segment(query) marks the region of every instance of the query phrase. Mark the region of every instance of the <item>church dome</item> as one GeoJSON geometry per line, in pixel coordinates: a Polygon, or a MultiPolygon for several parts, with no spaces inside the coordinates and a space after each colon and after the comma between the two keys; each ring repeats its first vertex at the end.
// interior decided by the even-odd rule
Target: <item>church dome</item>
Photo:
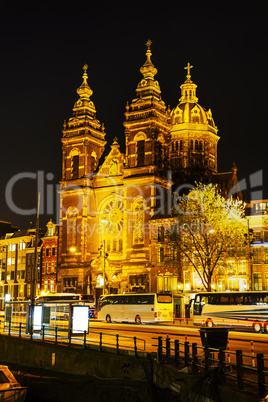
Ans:
{"type": "Polygon", "coordinates": [[[196,96],[196,90],[197,86],[191,79],[190,70],[191,67],[189,62],[186,68],[187,70],[187,74],[185,82],[181,86],[181,98],[179,99],[179,103],[171,112],[171,122],[173,126],[177,124],[184,123],[200,123],[209,125],[216,129],[211,110],[207,110],[198,104],[198,99],[196,96]]]}
{"type": "Polygon", "coordinates": [[[183,123],[200,123],[207,124],[215,128],[216,128],[212,115],[210,108],[208,111],[197,103],[188,102],[184,102],[177,105],[171,112],[171,119],[172,125],[183,123]]]}

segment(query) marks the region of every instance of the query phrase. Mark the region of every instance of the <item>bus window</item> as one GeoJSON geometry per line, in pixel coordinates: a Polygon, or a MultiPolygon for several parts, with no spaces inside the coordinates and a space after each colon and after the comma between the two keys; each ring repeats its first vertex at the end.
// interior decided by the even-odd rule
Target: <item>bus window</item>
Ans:
{"type": "Polygon", "coordinates": [[[220,304],[225,304],[223,305],[229,304],[229,295],[221,295],[220,298],[220,304]]]}
{"type": "Polygon", "coordinates": [[[201,303],[202,306],[206,304],[208,304],[208,296],[204,296],[203,294],[202,298],[201,303]]]}
{"type": "Polygon", "coordinates": [[[249,305],[251,305],[252,301],[251,302],[251,297],[246,295],[245,297],[244,295],[244,304],[249,305]]]}
{"type": "Polygon", "coordinates": [[[157,297],[157,302],[160,303],[171,303],[172,301],[172,295],[168,294],[158,294],[157,297]]]}
{"type": "Polygon", "coordinates": [[[243,295],[241,294],[242,295],[237,295],[235,296],[235,300],[234,304],[241,305],[243,304],[243,295]]]}
{"type": "Polygon", "coordinates": [[[218,304],[218,295],[214,294],[213,295],[209,295],[208,297],[208,301],[207,304],[218,304]]]}

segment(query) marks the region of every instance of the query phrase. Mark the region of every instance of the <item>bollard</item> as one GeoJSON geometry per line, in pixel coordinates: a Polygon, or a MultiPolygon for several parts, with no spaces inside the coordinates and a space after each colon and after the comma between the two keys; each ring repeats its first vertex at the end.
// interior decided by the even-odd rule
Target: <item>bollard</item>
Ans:
{"type": "Polygon", "coordinates": [[[42,330],[42,342],[44,342],[45,338],[45,326],[43,323],[42,330]]]}
{"type": "Polygon", "coordinates": [[[119,336],[117,333],[116,338],[116,352],[118,356],[119,354],[119,336]]]}
{"type": "Polygon", "coordinates": [[[251,343],[251,349],[252,363],[252,367],[255,367],[255,359],[254,348],[254,344],[252,340],[251,343]]]}
{"type": "Polygon", "coordinates": [[[187,367],[189,363],[189,343],[187,340],[184,344],[184,363],[185,367],[187,367]]]}
{"type": "Polygon", "coordinates": [[[100,333],[99,336],[100,334],[99,347],[99,351],[102,351],[102,335],[103,335],[101,331],[100,333]]]}
{"type": "Polygon", "coordinates": [[[258,387],[259,397],[264,398],[266,395],[265,379],[264,368],[264,364],[263,353],[257,353],[257,364],[258,382],[258,387]]]}
{"type": "Polygon", "coordinates": [[[206,347],[205,345],[204,349],[205,363],[205,369],[206,371],[209,370],[210,364],[210,350],[207,345],[206,347]]]}
{"type": "Polygon", "coordinates": [[[57,327],[55,327],[55,344],[57,344],[57,335],[58,331],[57,327]]]}
{"type": "Polygon", "coordinates": [[[158,338],[158,342],[157,357],[157,363],[162,363],[163,359],[162,353],[163,353],[162,341],[162,337],[160,335],[158,338]]]}
{"type": "Polygon", "coordinates": [[[237,380],[238,388],[240,389],[244,389],[243,368],[242,370],[243,362],[242,350],[236,350],[236,356],[237,374],[237,380]]]}
{"type": "Polygon", "coordinates": [[[230,351],[229,343],[229,339],[227,339],[227,349],[226,347],[227,353],[227,360],[230,364],[230,355],[229,351],[230,351]]]}
{"type": "Polygon", "coordinates": [[[197,343],[192,343],[192,370],[193,374],[197,374],[198,370],[197,366],[198,362],[198,356],[197,343]]]}
{"type": "Polygon", "coordinates": [[[21,331],[22,323],[20,323],[19,326],[19,338],[21,338],[21,331]]]}
{"type": "Polygon", "coordinates": [[[225,352],[223,347],[221,347],[220,346],[218,355],[219,365],[219,369],[220,377],[223,382],[225,381],[225,352]]]}
{"type": "Polygon", "coordinates": [[[9,323],[8,336],[12,335],[11,334],[11,321],[9,321],[9,323]]]}
{"type": "Polygon", "coordinates": [[[86,331],[84,331],[84,336],[83,349],[86,349],[86,331]]]}
{"type": "Polygon", "coordinates": [[[134,347],[135,357],[139,356],[137,354],[137,339],[134,335],[133,340],[134,338],[134,347]]]}
{"type": "Polygon", "coordinates": [[[169,335],[167,335],[166,340],[166,359],[168,360],[170,356],[170,340],[169,335]]]}
{"type": "Polygon", "coordinates": [[[175,366],[178,367],[179,365],[180,352],[179,347],[179,340],[175,340],[175,366]]]}

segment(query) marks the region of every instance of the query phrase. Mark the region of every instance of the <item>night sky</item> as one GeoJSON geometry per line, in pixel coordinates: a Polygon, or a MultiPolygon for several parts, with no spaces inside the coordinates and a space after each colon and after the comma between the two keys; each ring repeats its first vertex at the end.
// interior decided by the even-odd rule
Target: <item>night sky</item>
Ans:
{"type": "Polygon", "coordinates": [[[76,90],[82,83],[83,64],[88,63],[88,82],[93,91],[92,99],[97,111],[97,119],[105,124],[108,153],[114,136],[118,138],[124,152],[124,132],[123,123],[126,102],[134,99],[136,86],[142,77],[139,70],[145,61],[146,42],[149,37],[152,41],[152,60],[158,71],[156,78],[159,82],[163,100],[172,108],[177,105],[180,95],[180,85],[185,81],[187,61],[194,66],[191,72],[193,82],[198,85],[197,94],[201,107],[211,108],[220,139],[218,146],[218,172],[229,171],[235,161],[237,165],[239,180],[246,179],[249,197],[252,191],[263,191],[263,198],[268,197],[267,134],[267,55],[268,21],[266,1],[254,1],[254,8],[243,3],[243,8],[236,4],[236,11],[218,2],[213,7],[188,5],[181,2],[169,3],[166,10],[147,5],[139,8],[127,6],[123,11],[121,7],[107,8],[95,6],[81,15],[68,8],[61,12],[28,13],[24,8],[15,13],[2,14],[0,28],[1,57],[0,62],[0,133],[1,137],[0,182],[0,220],[9,221],[23,229],[29,227],[29,221],[35,222],[35,214],[21,215],[19,211],[12,211],[6,193],[7,186],[12,189],[12,200],[15,206],[21,210],[36,208],[37,199],[37,171],[42,198],[40,222],[43,227],[50,218],[56,219],[56,209],[53,194],[61,177],[61,133],[63,122],[71,117],[73,105],[78,98],[76,90]],[[252,180],[254,173],[263,170],[263,183],[252,180]]]}

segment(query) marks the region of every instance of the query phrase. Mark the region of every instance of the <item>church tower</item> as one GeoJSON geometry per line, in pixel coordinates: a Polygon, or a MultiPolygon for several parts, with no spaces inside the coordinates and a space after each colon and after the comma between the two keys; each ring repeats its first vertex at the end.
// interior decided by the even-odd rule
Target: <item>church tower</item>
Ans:
{"type": "Polygon", "coordinates": [[[92,174],[96,169],[105,147],[106,142],[105,137],[104,127],[96,118],[96,110],[93,102],[91,96],[93,92],[89,86],[87,80],[87,70],[88,66],[84,65],[83,81],[81,85],[77,90],[79,97],[73,108],[73,114],[68,123],[64,122],[62,142],[62,176],[60,192],[60,218],[59,241],[59,262],[57,284],[58,291],[65,292],[75,291],[85,293],[88,291],[87,286],[88,280],[85,281],[85,274],[89,273],[89,269],[91,257],[91,244],[93,240],[88,234],[92,212],[95,208],[94,195],[94,190],[92,187],[92,174]]]}
{"type": "Polygon", "coordinates": [[[169,115],[164,102],[161,97],[161,91],[158,81],[154,78],[157,73],[157,70],[151,60],[152,54],[150,48],[152,42],[149,39],[146,44],[147,48],[146,56],[146,60],[140,71],[143,76],[136,89],[136,97],[132,100],[131,104],[126,106],[125,119],[124,125],[125,129],[126,153],[126,160],[125,177],[138,174],[156,173],[164,169],[168,154],[168,147],[169,115]]]}
{"type": "Polygon", "coordinates": [[[125,127],[125,141],[126,147],[124,177],[124,213],[125,219],[124,230],[124,250],[122,264],[122,287],[130,291],[135,291],[139,290],[150,291],[150,272],[152,259],[155,263],[156,256],[151,256],[149,250],[149,220],[158,211],[159,207],[166,205],[166,199],[171,183],[167,175],[169,144],[170,119],[169,112],[162,98],[159,84],[155,77],[157,70],[151,59],[152,54],[150,48],[152,41],[147,41],[146,61],[140,69],[143,79],[137,84],[136,97],[126,107],[124,127],[125,127]]]}
{"type": "Polygon", "coordinates": [[[170,132],[171,136],[170,149],[170,165],[173,172],[173,178],[178,183],[190,183],[194,184],[195,181],[210,181],[212,176],[217,173],[217,145],[219,138],[217,134],[217,128],[212,117],[211,109],[207,110],[199,105],[196,90],[197,86],[191,79],[190,69],[193,67],[188,62],[186,69],[187,73],[185,82],[181,86],[181,96],[179,100],[179,104],[171,111],[171,119],[172,127],[170,132]]]}

